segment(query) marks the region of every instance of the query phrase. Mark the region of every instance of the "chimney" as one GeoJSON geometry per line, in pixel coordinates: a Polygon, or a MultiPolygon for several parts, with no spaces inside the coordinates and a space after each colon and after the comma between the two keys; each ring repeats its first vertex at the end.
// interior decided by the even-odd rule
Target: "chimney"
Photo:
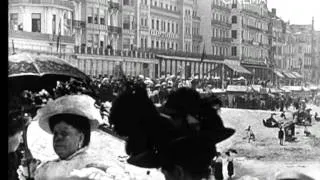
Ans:
{"type": "Polygon", "coordinates": [[[272,16],[275,17],[276,17],[276,8],[272,8],[272,16]]]}

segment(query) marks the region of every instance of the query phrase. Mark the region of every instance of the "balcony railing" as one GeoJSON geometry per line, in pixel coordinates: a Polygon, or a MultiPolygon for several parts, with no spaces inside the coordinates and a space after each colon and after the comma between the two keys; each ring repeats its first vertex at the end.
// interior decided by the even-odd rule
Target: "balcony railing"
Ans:
{"type": "Polygon", "coordinates": [[[232,38],[228,38],[218,37],[212,37],[211,39],[212,43],[214,41],[224,42],[231,43],[232,42],[232,38]]]}
{"type": "Polygon", "coordinates": [[[192,39],[195,39],[201,41],[203,40],[203,37],[200,35],[194,35],[196,34],[192,35],[192,39]]]}
{"type": "Polygon", "coordinates": [[[195,19],[200,21],[202,19],[198,16],[192,16],[192,19],[195,19]]]}
{"type": "Polygon", "coordinates": [[[177,14],[179,15],[181,12],[179,11],[170,10],[165,8],[162,8],[158,6],[151,5],[151,9],[154,9],[158,10],[170,13],[177,14]]]}
{"type": "Polygon", "coordinates": [[[114,33],[121,34],[122,33],[122,29],[120,27],[112,26],[108,26],[108,31],[114,33]]]}
{"type": "Polygon", "coordinates": [[[211,26],[212,25],[216,24],[224,26],[231,27],[231,24],[229,23],[224,22],[216,20],[212,20],[211,22],[211,26]]]}
{"type": "Polygon", "coordinates": [[[120,7],[119,3],[115,2],[109,1],[109,6],[111,9],[115,8],[116,9],[120,9],[120,7]]]}
{"type": "Polygon", "coordinates": [[[25,3],[36,4],[46,5],[50,4],[53,5],[57,5],[65,7],[72,9],[74,8],[72,7],[74,7],[72,2],[68,1],[60,0],[9,0],[9,4],[25,3]]]}
{"type": "MultiPolygon", "coordinates": [[[[57,41],[57,35],[48,34],[32,32],[18,31],[10,31],[9,33],[9,37],[12,38],[16,38],[27,39],[34,40],[51,41],[57,41]]],[[[75,42],[75,38],[71,36],[61,36],[60,40],[61,40],[62,43],[73,43],[75,42]]]]}
{"type": "Polygon", "coordinates": [[[134,35],[135,34],[135,30],[131,29],[123,29],[122,32],[124,34],[134,35]]]}
{"type": "MultiPolygon", "coordinates": [[[[177,56],[181,57],[196,58],[200,60],[201,56],[202,58],[202,53],[195,53],[179,51],[169,50],[149,49],[145,49],[125,50],[112,50],[114,49],[99,47],[101,48],[83,47],[79,48],[79,46],[75,46],[75,53],[78,54],[91,54],[95,55],[114,56],[134,57],[137,58],[146,58],[150,59],[152,58],[156,58],[156,55],[177,56]]],[[[218,60],[223,60],[228,57],[224,56],[211,55],[207,54],[205,58],[205,59],[218,60]]]]}
{"type": "Polygon", "coordinates": [[[72,20],[72,26],[75,28],[80,28],[84,29],[86,27],[86,23],[84,21],[72,20]]]}
{"type": "Polygon", "coordinates": [[[227,7],[221,6],[216,4],[212,4],[211,9],[218,9],[223,10],[228,12],[232,12],[230,11],[232,10],[227,7]]]}

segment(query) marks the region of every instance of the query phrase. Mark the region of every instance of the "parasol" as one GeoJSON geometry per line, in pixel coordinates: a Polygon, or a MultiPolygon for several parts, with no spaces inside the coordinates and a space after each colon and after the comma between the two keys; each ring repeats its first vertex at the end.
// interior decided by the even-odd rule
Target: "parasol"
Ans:
{"type": "Polygon", "coordinates": [[[8,69],[9,85],[9,90],[22,90],[29,89],[27,90],[43,89],[47,87],[55,86],[57,80],[69,80],[70,77],[73,77],[87,83],[90,79],[87,75],[78,69],[62,59],[58,58],[54,56],[44,55],[34,55],[26,53],[22,53],[9,56],[9,65],[8,69]]]}

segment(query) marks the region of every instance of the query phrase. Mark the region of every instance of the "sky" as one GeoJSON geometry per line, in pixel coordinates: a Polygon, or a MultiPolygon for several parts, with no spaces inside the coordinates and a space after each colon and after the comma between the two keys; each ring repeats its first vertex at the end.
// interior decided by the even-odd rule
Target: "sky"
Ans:
{"type": "Polygon", "coordinates": [[[320,0],[268,0],[268,7],[271,11],[271,8],[276,8],[277,10],[277,16],[282,18],[285,22],[286,21],[290,20],[290,24],[311,24],[312,22],[312,16],[314,16],[315,24],[315,30],[316,30],[320,31],[320,0]]]}

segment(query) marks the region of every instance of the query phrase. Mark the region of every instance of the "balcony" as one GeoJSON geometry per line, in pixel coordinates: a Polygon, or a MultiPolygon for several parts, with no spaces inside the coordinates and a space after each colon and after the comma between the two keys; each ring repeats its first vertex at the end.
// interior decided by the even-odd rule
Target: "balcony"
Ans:
{"type": "Polygon", "coordinates": [[[194,35],[196,34],[192,35],[192,39],[195,40],[202,41],[203,39],[204,38],[200,35],[194,35]]]}
{"type": "Polygon", "coordinates": [[[232,42],[232,38],[228,38],[216,37],[212,37],[211,40],[211,42],[218,41],[218,42],[222,42],[231,43],[232,42]]]}
{"type": "Polygon", "coordinates": [[[114,9],[118,9],[119,11],[120,7],[120,4],[116,2],[109,1],[109,8],[114,9]]]}
{"type": "Polygon", "coordinates": [[[131,29],[122,29],[122,34],[131,35],[135,35],[135,30],[131,29]]]}
{"type": "Polygon", "coordinates": [[[72,24],[73,28],[82,29],[83,29],[87,26],[86,25],[84,21],[72,20],[72,24]]]}
{"type": "Polygon", "coordinates": [[[224,22],[216,20],[211,20],[211,25],[216,25],[216,24],[227,27],[231,27],[231,24],[229,23],[224,22]]]}
{"type": "Polygon", "coordinates": [[[199,20],[200,22],[201,18],[198,16],[192,16],[192,19],[199,20]]]}
{"type": "Polygon", "coordinates": [[[114,33],[121,34],[122,33],[122,29],[120,27],[112,26],[108,26],[108,31],[114,33]]]}
{"type": "Polygon", "coordinates": [[[159,10],[165,12],[174,14],[179,15],[180,15],[181,12],[180,11],[176,11],[163,8],[162,8],[158,6],[151,5],[151,10],[159,10]]]}
{"type": "MultiPolygon", "coordinates": [[[[9,34],[9,38],[13,38],[28,39],[33,40],[48,41],[52,42],[53,41],[57,41],[57,35],[47,34],[33,32],[15,31],[10,31],[9,34]]],[[[61,36],[60,40],[61,40],[62,43],[73,43],[75,42],[75,38],[71,36],[61,36]]]]}
{"type": "Polygon", "coordinates": [[[222,10],[226,12],[232,12],[230,11],[232,10],[227,7],[221,6],[216,4],[212,4],[211,9],[218,9],[222,10]]]}
{"type": "Polygon", "coordinates": [[[68,1],[60,0],[9,0],[9,4],[19,4],[21,3],[26,4],[24,3],[33,4],[37,4],[45,6],[51,5],[55,5],[62,6],[66,8],[73,9],[73,7],[74,7],[72,2],[68,1]]]}

